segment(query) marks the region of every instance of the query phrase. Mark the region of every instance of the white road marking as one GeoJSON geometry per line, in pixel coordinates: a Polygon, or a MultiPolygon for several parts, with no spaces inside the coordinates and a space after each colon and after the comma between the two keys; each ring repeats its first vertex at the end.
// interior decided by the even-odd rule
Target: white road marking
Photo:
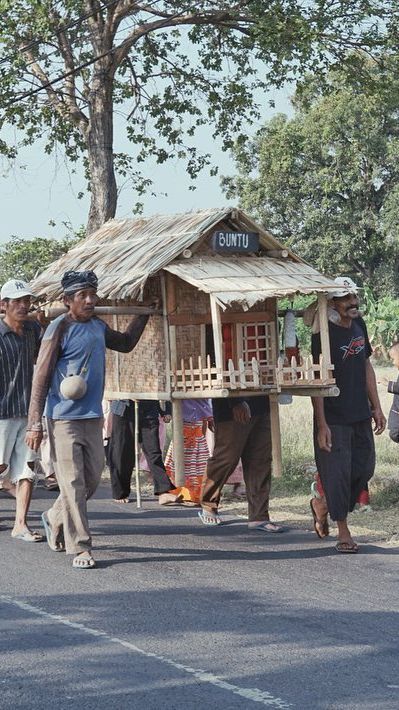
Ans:
{"type": "Polygon", "coordinates": [[[146,651],[132,643],[110,635],[103,631],[88,627],[81,623],[74,622],[61,616],[47,612],[40,608],[5,595],[0,595],[0,601],[16,606],[21,609],[71,628],[79,630],[89,635],[101,638],[108,642],[120,645],[132,651],[148,658],[152,658],[169,665],[190,675],[201,681],[238,695],[248,700],[281,710],[290,710],[294,705],[274,696],[267,691],[263,691],[257,688],[245,688],[232,684],[209,672],[187,666],[171,659],[158,654],[146,651]]]}

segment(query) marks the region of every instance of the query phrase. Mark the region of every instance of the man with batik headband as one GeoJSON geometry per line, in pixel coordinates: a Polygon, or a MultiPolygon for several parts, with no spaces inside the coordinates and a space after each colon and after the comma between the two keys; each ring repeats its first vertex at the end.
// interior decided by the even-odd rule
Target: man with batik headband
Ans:
{"type": "Polygon", "coordinates": [[[55,551],[62,550],[74,555],[73,566],[79,569],[89,569],[95,566],[91,551],[92,544],[87,515],[87,499],[93,495],[99,483],[104,464],[102,433],[103,416],[102,407],[105,366],[105,348],[129,353],[136,345],[148,320],[148,315],[136,316],[123,333],[110,329],[106,323],[93,314],[97,299],[97,277],[93,271],[67,271],[61,281],[67,313],[56,318],[49,326],[42,341],[33,382],[28,420],[27,443],[34,450],[38,450],[42,437],[42,417],[45,406],[51,448],[61,495],[42,518],[49,546],[55,551]]]}
{"type": "MultiPolygon", "coordinates": [[[[329,335],[331,354],[331,361],[334,366],[334,375],[341,394],[337,397],[312,397],[314,412],[314,440],[316,464],[325,494],[325,499],[312,498],[311,505],[315,530],[319,537],[326,537],[328,533],[327,514],[337,523],[338,535],[337,551],[344,553],[357,553],[359,548],[353,539],[347,524],[347,515],[354,507],[358,496],[374,473],[375,453],[372,425],[374,419],[374,434],[382,434],[386,422],[380,406],[374,371],[369,359],[372,352],[365,323],[359,314],[359,302],[356,286],[349,277],[337,277],[337,290],[330,295],[330,303],[335,315],[334,321],[329,317],[329,335]]],[[[312,338],[312,353],[316,363],[321,353],[320,333],[313,333],[312,338]]]]}

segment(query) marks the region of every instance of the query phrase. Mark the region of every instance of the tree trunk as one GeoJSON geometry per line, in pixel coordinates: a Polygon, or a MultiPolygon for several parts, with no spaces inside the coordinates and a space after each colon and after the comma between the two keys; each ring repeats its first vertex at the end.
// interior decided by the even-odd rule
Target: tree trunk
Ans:
{"type": "Polygon", "coordinates": [[[90,180],[91,200],[87,228],[88,235],[100,227],[105,222],[115,216],[117,204],[117,188],[114,168],[113,149],[113,115],[112,80],[103,66],[103,71],[98,71],[96,78],[93,82],[90,94],[90,115],[89,128],[87,134],[88,162],[90,180]]]}

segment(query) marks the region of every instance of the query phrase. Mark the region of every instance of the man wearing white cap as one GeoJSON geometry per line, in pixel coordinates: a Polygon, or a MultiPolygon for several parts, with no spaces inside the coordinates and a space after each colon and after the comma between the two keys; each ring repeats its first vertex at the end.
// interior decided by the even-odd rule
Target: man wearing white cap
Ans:
{"type": "MultiPolygon", "coordinates": [[[[380,434],[385,430],[386,421],[380,406],[374,370],[369,359],[372,352],[365,323],[359,314],[359,302],[356,284],[348,277],[336,277],[337,290],[330,294],[330,303],[335,315],[335,319],[329,318],[329,332],[331,361],[334,366],[334,374],[340,393],[338,397],[324,398],[312,398],[315,422],[314,442],[316,463],[325,494],[325,500],[312,499],[311,505],[316,531],[320,538],[328,535],[327,514],[337,523],[338,532],[337,552],[356,553],[360,549],[352,537],[347,524],[347,514],[354,509],[357,498],[373,475],[375,464],[375,452],[372,425],[374,419],[374,434],[380,434]]],[[[315,332],[312,336],[312,353],[317,363],[321,352],[320,334],[315,332]]]]}
{"type": "Polygon", "coordinates": [[[11,537],[27,542],[40,542],[43,538],[39,533],[30,529],[27,520],[35,475],[33,468],[37,454],[26,445],[25,437],[34,363],[38,352],[41,330],[39,323],[28,318],[33,292],[23,280],[13,279],[2,285],[0,296],[4,319],[0,320],[0,356],[1,360],[0,377],[0,477],[5,477],[16,486],[16,515],[11,537]]]}

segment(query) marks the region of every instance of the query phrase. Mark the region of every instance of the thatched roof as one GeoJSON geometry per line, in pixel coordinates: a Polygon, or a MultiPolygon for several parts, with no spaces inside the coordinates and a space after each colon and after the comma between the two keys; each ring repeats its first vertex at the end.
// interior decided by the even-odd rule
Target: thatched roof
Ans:
{"type": "Polygon", "coordinates": [[[244,309],[249,308],[257,302],[273,296],[281,297],[294,295],[296,293],[306,294],[336,290],[337,286],[332,280],[322,275],[308,264],[295,262],[287,259],[278,259],[261,256],[231,256],[227,259],[219,253],[212,256],[201,257],[197,256],[187,260],[177,260],[164,268],[199,289],[215,296],[219,304],[224,308],[234,302],[239,302],[244,309]]]}
{"type": "Polygon", "coordinates": [[[60,281],[64,272],[71,269],[80,270],[94,269],[99,279],[99,294],[102,298],[119,300],[139,298],[147,279],[161,270],[167,268],[204,291],[217,292],[220,303],[226,303],[235,300],[244,300],[248,303],[254,302],[256,292],[264,294],[327,291],[334,288],[333,283],[319,274],[291,252],[285,261],[263,257],[241,257],[214,255],[203,258],[194,255],[197,248],[218,228],[234,231],[254,231],[259,233],[261,250],[280,250],[284,247],[266,230],[254,222],[241,210],[228,207],[222,209],[211,209],[174,215],[164,215],[124,220],[110,220],[46,269],[31,285],[35,293],[46,300],[57,300],[61,294],[60,281]],[[189,260],[181,257],[187,248],[194,254],[189,260]],[[232,299],[232,292],[241,296],[232,299]]]}

